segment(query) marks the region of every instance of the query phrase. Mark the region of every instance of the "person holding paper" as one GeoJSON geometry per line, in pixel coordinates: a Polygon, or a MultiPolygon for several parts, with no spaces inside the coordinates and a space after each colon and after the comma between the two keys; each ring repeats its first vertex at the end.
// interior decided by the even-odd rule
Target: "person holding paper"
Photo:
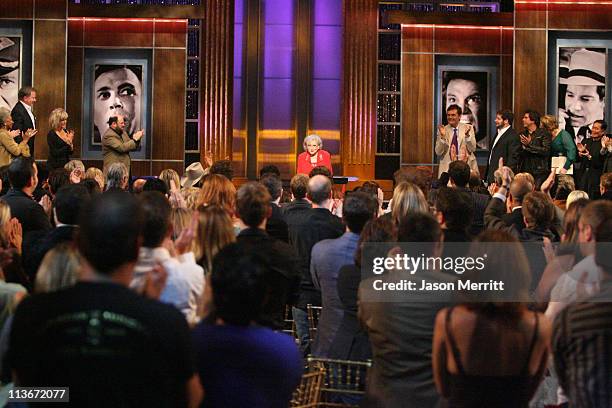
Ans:
{"type": "Polygon", "coordinates": [[[577,152],[577,148],[568,131],[559,128],[558,122],[556,117],[552,115],[544,115],[541,119],[541,127],[550,133],[552,137],[551,149],[552,167],[556,169],[556,173],[567,174],[573,174],[573,164],[576,160],[577,152]]]}

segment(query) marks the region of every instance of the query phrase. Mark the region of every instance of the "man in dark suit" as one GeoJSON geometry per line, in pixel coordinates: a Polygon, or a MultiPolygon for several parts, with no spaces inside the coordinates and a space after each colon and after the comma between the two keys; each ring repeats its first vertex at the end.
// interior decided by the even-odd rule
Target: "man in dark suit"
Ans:
{"type": "MultiPolygon", "coordinates": [[[[12,128],[15,130],[19,130],[23,133],[29,130],[36,130],[36,118],[33,112],[33,105],[37,100],[37,92],[35,88],[28,86],[21,88],[18,92],[18,98],[19,100],[13,108],[11,114],[14,123],[12,128]]],[[[34,137],[31,137],[28,141],[29,148],[31,157],[34,158],[34,137]]],[[[19,144],[22,140],[22,136],[18,136],[14,139],[19,144]]]]}
{"type": "Polygon", "coordinates": [[[24,260],[26,272],[34,283],[36,273],[46,253],[61,243],[74,241],[74,234],[77,229],[78,217],[80,213],[80,209],[88,203],[90,196],[87,190],[83,185],[77,184],[69,184],[60,188],[55,195],[53,212],[56,223],[56,227],[50,231],[43,237],[33,244],[30,258],[24,260]]]}
{"type": "Polygon", "coordinates": [[[236,199],[236,205],[237,215],[247,227],[240,232],[237,237],[237,242],[250,252],[261,254],[268,262],[268,266],[265,279],[267,296],[262,312],[256,322],[276,330],[282,330],[286,305],[293,305],[297,301],[300,278],[295,252],[291,246],[273,237],[266,232],[266,224],[271,214],[271,200],[268,191],[262,184],[255,182],[250,182],[241,186],[237,192],[236,199]]]}
{"type": "Polygon", "coordinates": [[[448,171],[452,188],[465,193],[470,197],[473,207],[473,222],[468,231],[470,235],[475,236],[484,230],[484,213],[489,201],[490,196],[471,191],[467,187],[470,177],[470,166],[465,162],[461,160],[457,160],[450,163],[448,171]]]}
{"type": "Polygon", "coordinates": [[[332,186],[331,181],[328,177],[321,175],[315,175],[308,182],[308,197],[312,203],[312,207],[305,216],[301,229],[294,234],[292,243],[298,255],[298,266],[301,273],[300,294],[298,303],[293,309],[293,316],[296,323],[296,328],[300,341],[301,350],[306,353],[308,351],[309,341],[307,313],[307,305],[321,306],[321,292],[314,286],[310,270],[312,248],[318,242],[324,239],[334,239],[340,237],[346,229],[340,218],[332,214],[330,210],[332,206],[332,186]]]}
{"type": "Polygon", "coordinates": [[[277,176],[272,174],[268,174],[260,179],[260,183],[264,185],[268,191],[271,197],[271,201],[270,205],[271,209],[271,215],[268,219],[266,226],[266,232],[272,237],[287,243],[289,242],[288,227],[283,217],[282,211],[279,205],[280,200],[283,191],[281,179],[277,176]]]}
{"type": "Polygon", "coordinates": [[[485,174],[485,179],[489,185],[494,182],[494,172],[498,167],[499,159],[502,158],[505,165],[509,167],[515,172],[517,171],[520,151],[520,140],[515,130],[511,126],[515,117],[510,110],[497,111],[495,122],[497,130],[497,133],[492,143],[488,160],[487,167],[485,174]]]}
{"type": "Polygon", "coordinates": [[[288,226],[289,242],[291,245],[295,241],[295,237],[299,234],[304,224],[307,215],[312,207],[311,203],[305,198],[307,193],[309,178],[303,174],[297,174],[291,179],[290,188],[293,199],[292,202],[282,207],[283,217],[288,226]]]}
{"type": "Polygon", "coordinates": [[[38,184],[37,167],[35,163],[31,158],[18,157],[10,163],[8,170],[8,175],[11,187],[7,193],[1,198],[9,205],[12,216],[18,219],[22,226],[23,238],[23,259],[27,259],[30,256],[33,242],[48,232],[51,228],[49,218],[42,206],[33,199],[33,192],[38,184]]]}
{"type": "Polygon", "coordinates": [[[525,196],[529,193],[533,191],[535,187],[525,178],[515,178],[510,185],[510,194],[508,198],[510,204],[511,212],[503,215],[502,219],[507,226],[514,226],[520,235],[525,227],[524,219],[522,213],[522,203],[525,196]]]}

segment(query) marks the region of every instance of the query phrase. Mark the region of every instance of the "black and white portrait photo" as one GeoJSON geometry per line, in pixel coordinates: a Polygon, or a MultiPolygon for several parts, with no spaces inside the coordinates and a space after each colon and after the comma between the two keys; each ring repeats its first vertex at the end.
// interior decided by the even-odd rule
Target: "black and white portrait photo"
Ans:
{"type": "Polygon", "coordinates": [[[89,159],[98,159],[102,157],[102,137],[108,129],[109,118],[116,116],[123,116],[125,120],[125,130],[131,136],[139,130],[145,130],[145,136],[141,140],[139,148],[131,154],[132,158],[139,159],[145,159],[149,157],[150,147],[149,139],[152,133],[150,127],[152,86],[151,59],[151,50],[122,49],[98,49],[90,48],[85,51],[83,78],[84,87],[83,91],[83,115],[82,156],[89,159]]]}
{"type": "MultiPolygon", "coordinates": [[[[454,104],[461,108],[462,112],[460,122],[473,125],[476,136],[478,149],[488,149],[488,81],[489,72],[473,71],[464,71],[446,70],[441,72],[441,79],[442,83],[441,108],[444,113],[447,107],[454,104]]],[[[445,114],[442,114],[439,123],[447,124],[446,118],[445,114]]]]}
{"type": "Polygon", "coordinates": [[[18,91],[21,85],[21,71],[22,67],[21,60],[21,54],[22,38],[19,36],[2,36],[0,33],[0,108],[5,108],[10,111],[14,107],[18,100],[18,91]]]}
{"type": "Polygon", "coordinates": [[[594,121],[604,119],[606,92],[606,63],[607,59],[606,48],[559,47],[558,52],[559,60],[558,107],[560,127],[564,128],[573,136],[576,143],[580,143],[584,138],[589,136],[594,121]]]}
{"type": "Polygon", "coordinates": [[[108,130],[108,118],[115,116],[123,116],[126,122],[126,131],[131,135],[142,128],[143,87],[142,82],[143,67],[139,65],[95,65],[94,70],[95,80],[93,86],[93,144],[100,144],[102,135],[108,130]]]}

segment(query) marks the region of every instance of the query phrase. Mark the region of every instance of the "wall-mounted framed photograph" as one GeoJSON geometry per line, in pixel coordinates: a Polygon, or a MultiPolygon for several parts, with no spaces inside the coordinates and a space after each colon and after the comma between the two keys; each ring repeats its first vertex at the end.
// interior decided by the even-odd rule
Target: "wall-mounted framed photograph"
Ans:
{"type": "Polygon", "coordinates": [[[150,147],[151,101],[152,95],[151,50],[101,49],[85,49],[83,96],[84,94],[83,114],[82,157],[90,159],[97,159],[101,158],[102,147],[101,143],[102,137],[108,129],[108,121],[110,117],[122,115],[126,120],[126,131],[131,135],[142,128],[146,131],[138,150],[130,154],[133,159],[145,159],[149,157],[150,147]]]}
{"type": "Polygon", "coordinates": [[[486,57],[438,56],[436,60],[436,77],[435,96],[436,110],[436,124],[447,124],[446,115],[446,108],[454,103],[462,109],[461,123],[470,123],[474,128],[477,141],[477,149],[485,151],[489,149],[489,136],[495,132],[494,119],[498,104],[498,82],[499,58],[486,57]]]}
{"type": "Polygon", "coordinates": [[[32,37],[31,24],[27,22],[15,21],[17,22],[0,22],[0,108],[12,109],[18,101],[18,89],[31,83],[32,37]]]}
{"type": "Polygon", "coordinates": [[[594,121],[604,119],[608,121],[612,112],[612,107],[605,103],[610,100],[610,78],[612,74],[611,62],[612,58],[612,33],[574,32],[569,33],[553,32],[549,39],[549,60],[548,79],[549,83],[547,112],[558,117],[560,127],[568,131],[576,143],[582,142],[583,138],[589,138],[594,121]]]}

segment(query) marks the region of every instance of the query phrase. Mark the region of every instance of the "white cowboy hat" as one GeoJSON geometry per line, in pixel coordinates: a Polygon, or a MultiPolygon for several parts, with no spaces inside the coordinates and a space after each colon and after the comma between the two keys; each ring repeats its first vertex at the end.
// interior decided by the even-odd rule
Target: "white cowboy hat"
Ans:
{"type": "Polygon", "coordinates": [[[182,187],[191,187],[197,183],[205,174],[204,168],[200,162],[194,162],[187,167],[183,176],[180,181],[182,187]]]}

